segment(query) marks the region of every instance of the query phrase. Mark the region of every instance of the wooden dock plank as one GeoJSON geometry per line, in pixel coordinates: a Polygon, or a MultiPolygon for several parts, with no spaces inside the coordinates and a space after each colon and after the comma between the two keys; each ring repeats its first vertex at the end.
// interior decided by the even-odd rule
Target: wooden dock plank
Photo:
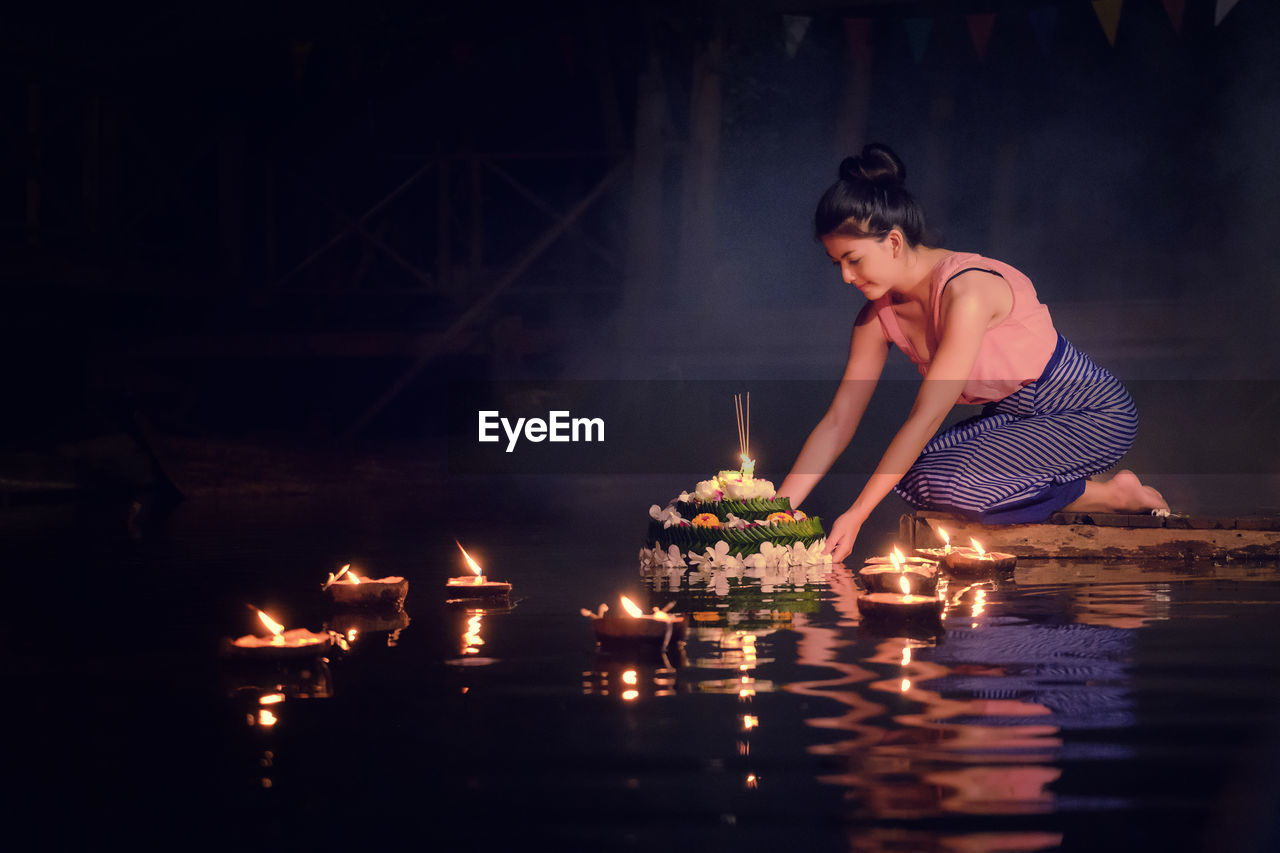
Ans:
{"type": "Polygon", "coordinates": [[[939,526],[947,531],[953,544],[967,545],[970,538],[976,538],[986,549],[1004,551],[1018,556],[1072,559],[1145,559],[1194,561],[1249,560],[1280,560],[1280,519],[1271,516],[1246,519],[1203,519],[1199,525],[1183,523],[1188,519],[1092,514],[1075,514],[1056,523],[1005,525],[982,525],[945,513],[921,512],[901,516],[899,537],[913,547],[939,547],[943,541],[936,531],[939,526]],[[1153,527],[1147,519],[1161,522],[1153,527]]]}

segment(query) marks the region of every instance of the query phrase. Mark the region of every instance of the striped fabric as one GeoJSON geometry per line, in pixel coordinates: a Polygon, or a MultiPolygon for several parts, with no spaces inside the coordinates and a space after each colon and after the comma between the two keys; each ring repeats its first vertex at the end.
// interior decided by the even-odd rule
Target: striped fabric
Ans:
{"type": "Polygon", "coordinates": [[[985,406],[982,413],[935,435],[895,489],[914,508],[953,512],[969,519],[992,524],[1041,522],[1083,494],[1085,479],[1114,465],[1133,443],[1137,427],[1136,408],[1128,392],[1117,379],[1059,336],[1057,346],[1041,377],[1010,396],[985,406]]]}

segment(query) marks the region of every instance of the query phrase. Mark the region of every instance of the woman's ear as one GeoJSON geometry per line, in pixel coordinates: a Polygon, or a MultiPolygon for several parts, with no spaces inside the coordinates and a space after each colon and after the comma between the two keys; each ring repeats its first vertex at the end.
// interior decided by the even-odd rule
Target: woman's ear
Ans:
{"type": "Polygon", "coordinates": [[[897,258],[901,253],[905,245],[905,237],[902,231],[896,226],[890,230],[884,239],[888,242],[892,257],[897,258]]]}

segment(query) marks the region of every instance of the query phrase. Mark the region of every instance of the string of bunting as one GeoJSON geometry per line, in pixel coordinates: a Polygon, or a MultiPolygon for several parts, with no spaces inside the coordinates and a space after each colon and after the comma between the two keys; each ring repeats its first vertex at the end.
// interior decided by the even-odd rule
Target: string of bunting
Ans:
{"type": "MultiPolygon", "coordinates": [[[[1058,23],[1060,7],[1055,4],[1042,4],[1025,8],[1026,19],[1041,49],[1047,53],[1052,46],[1058,23]]],[[[914,60],[920,62],[927,51],[935,23],[935,18],[921,16],[900,18],[914,60]]],[[[975,54],[980,60],[985,59],[997,19],[996,12],[963,15],[975,54]]],[[[1100,27],[1110,46],[1115,46],[1125,0],[1089,0],[1100,27]]],[[[787,57],[793,58],[797,56],[810,29],[811,16],[783,15],[782,40],[787,57]]],[[[871,17],[844,19],[844,29],[849,49],[854,56],[869,55],[871,17]]],[[[1164,10],[1176,32],[1182,32],[1188,0],[1161,0],[1164,10]]],[[[1213,0],[1214,26],[1218,26],[1241,0],[1213,0]]]]}

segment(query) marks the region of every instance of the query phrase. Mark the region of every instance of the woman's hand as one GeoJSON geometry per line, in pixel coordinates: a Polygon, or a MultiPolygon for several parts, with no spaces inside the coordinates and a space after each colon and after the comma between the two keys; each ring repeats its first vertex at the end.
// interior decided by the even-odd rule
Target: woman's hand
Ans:
{"type": "Polygon", "coordinates": [[[833,562],[842,562],[850,553],[865,520],[864,516],[854,510],[850,509],[838,517],[833,524],[824,550],[824,554],[831,554],[833,562]]]}

